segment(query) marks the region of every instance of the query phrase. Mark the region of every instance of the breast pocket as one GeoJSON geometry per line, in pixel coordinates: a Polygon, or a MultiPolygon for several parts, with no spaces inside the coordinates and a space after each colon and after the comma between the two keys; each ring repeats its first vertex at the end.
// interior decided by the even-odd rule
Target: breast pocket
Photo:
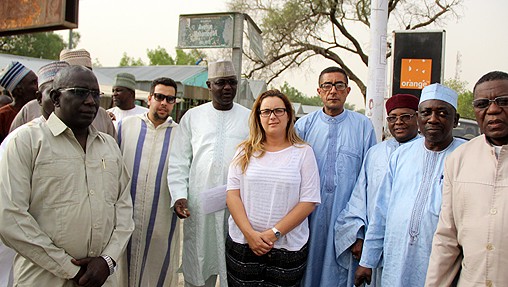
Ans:
{"type": "Polygon", "coordinates": [[[336,163],[338,174],[341,175],[341,178],[347,178],[354,183],[358,176],[362,163],[360,154],[355,148],[347,146],[340,146],[337,161],[336,163]]]}
{"type": "Polygon", "coordinates": [[[442,199],[442,194],[443,180],[441,176],[439,178],[434,180],[433,182],[434,186],[435,187],[430,190],[429,202],[430,201],[429,209],[430,213],[438,217],[440,213],[441,209],[442,199]]]}
{"type": "Polygon", "coordinates": [[[77,168],[69,162],[52,162],[42,164],[37,167],[38,171],[38,176],[34,178],[33,184],[39,186],[43,192],[43,199],[42,199],[44,208],[54,208],[78,204],[79,202],[76,177],[77,168]]]}
{"type": "Polygon", "coordinates": [[[119,178],[118,163],[115,159],[111,159],[105,158],[101,160],[101,167],[102,173],[101,171],[102,178],[104,198],[106,202],[113,204],[117,201],[119,194],[119,178]]]}

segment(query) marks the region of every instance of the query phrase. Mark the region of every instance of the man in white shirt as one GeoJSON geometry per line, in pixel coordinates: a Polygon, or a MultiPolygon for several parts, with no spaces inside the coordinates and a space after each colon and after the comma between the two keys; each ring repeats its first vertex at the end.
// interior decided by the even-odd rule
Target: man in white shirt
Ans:
{"type": "Polygon", "coordinates": [[[112,96],[115,107],[111,108],[107,110],[110,114],[110,115],[117,130],[117,123],[125,117],[139,114],[143,114],[149,111],[147,108],[141,106],[135,105],[135,98],[136,80],[134,75],[127,73],[118,73],[115,78],[115,82],[112,89],[113,94],[112,96]]]}

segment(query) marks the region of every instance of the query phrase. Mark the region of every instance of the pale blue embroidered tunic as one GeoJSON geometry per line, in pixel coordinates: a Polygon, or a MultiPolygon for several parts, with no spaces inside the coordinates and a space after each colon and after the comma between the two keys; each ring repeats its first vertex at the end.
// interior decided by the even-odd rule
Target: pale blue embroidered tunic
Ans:
{"type": "Polygon", "coordinates": [[[298,134],[313,147],[320,174],[321,196],[321,202],[310,216],[310,228],[309,251],[306,272],[302,281],[303,286],[337,287],[347,283],[348,270],[339,266],[335,252],[335,241],[334,225],[338,215],[345,208],[355,184],[365,155],[368,149],[376,143],[375,134],[370,120],[361,114],[347,110],[337,116],[333,117],[326,115],[322,109],[307,115],[299,120],[295,125],[298,134]]]}
{"type": "Polygon", "coordinates": [[[431,249],[433,235],[437,226],[441,205],[444,161],[447,155],[465,141],[457,138],[444,150],[437,152],[428,150],[424,145],[424,137],[413,142],[402,146],[395,151],[390,158],[388,170],[379,188],[375,204],[375,212],[366,234],[360,265],[371,268],[378,267],[383,256],[382,286],[412,286],[416,287],[424,285],[431,249]]]}
{"type": "MultiPolygon", "coordinates": [[[[368,228],[368,224],[374,212],[375,207],[374,200],[380,184],[387,170],[390,155],[401,145],[395,138],[391,138],[376,145],[370,148],[367,153],[354,189],[350,199],[346,207],[339,216],[335,224],[335,243],[337,258],[342,267],[350,269],[357,269],[358,261],[353,259],[350,250],[350,246],[359,238],[363,239],[368,228]]],[[[371,284],[367,286],[380,286],[381,268],[376,268],[373,271],[371,284]]],[[[347,286],[353,286],[354,282],[354,276],[350,276],[348,280],[347,286]]],[[[421,137],[419,135],[414,138],[402,144],[409,143],[421,137]]]]}

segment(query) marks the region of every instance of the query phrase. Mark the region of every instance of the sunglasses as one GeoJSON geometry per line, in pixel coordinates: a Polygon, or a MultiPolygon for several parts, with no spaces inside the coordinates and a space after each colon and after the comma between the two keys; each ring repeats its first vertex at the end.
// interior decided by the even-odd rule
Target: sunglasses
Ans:
{"type": "Polygon", "coordinates": [[[79,97],[85,99],[83,98],[87,98],[90,95],[95,99],[101,98],[99,97],[103,95],[99,90],[94,90],[83,88],[60,88],[56,90],[60,92],[64,91],[69,92],[70,92],[79,97]]]}
{"type": "Polygon", "coordinates": [[[235,86],[239,83],[238,82],[236,79],[220,79],[212,82],[219,87],[223,87],[227,85],[225,84],[229,84],[231,86],[235,86]]]}
{"type": "Polygon", "coordinates": [[[165,99],[167,103],[171,104],[176,103],[177,97],[175,96],[169,96],[159,93],[153,93],[153,95],[156,101],[161,102],[165,99]]]}

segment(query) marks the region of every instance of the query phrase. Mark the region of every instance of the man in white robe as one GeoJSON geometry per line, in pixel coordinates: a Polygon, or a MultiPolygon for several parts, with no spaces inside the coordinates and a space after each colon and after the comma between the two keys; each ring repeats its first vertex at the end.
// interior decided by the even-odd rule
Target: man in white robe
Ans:
{"type": "MultiPolygon", "coordinates": [[[[375,209],[374,201],[377,191],[382,179],[386,172],[389,158],[393,151],[402,145],[413,141],[419,138],[416,113],[418,109],[419,99],[413,95],[405,94],[396,94],[386,101],[387,120],[389,130],[393,138],[382,142],[370,148],[367,153],[360,172],[357,182],[347,206],[339,216],[335,224],[335,243],[337,259],[341,265],[345,267],[358,264],[361,254],[364,236],[375,209]]],[[[381,268],[377,268],[373,270],[371,285],[368,286],[380,286],[381,268]]],[[[348,282],[347,286],[352,286],[354,282],[348,282]]]]}
{"type": "Polygon", "coordinates": [[[412,286],[416,287],[424,285],[430,254],[433,234],[436,228],[441,205],[441,196],[444,160],[454,149],[465,141],[453,138],[452,131],[457,124],[459,116],[456,111],[458,94],[454,91],[439,84],[431,84],[422,90],[418,111],[418,125],[424,137],[399,147],[390,157],[388,169],[377,192],[374,214],[366,234],[360,264],[355,275],[355,285],[359,286],[365,281],[370,283],[372,268],[379,267],[383,258],[382,286],[412,286]]]}
{"type": "Polygon", "coordinates": [[[231,61],[222,61],[209,64],[209,74],[207,84],[212,96],[212,102],[197,107],[190,110],[184,115],[175,131],[170,156],[168,172],[168,182],[172,198],[171,205],[180,218],[184,218],[184,231],[182,269],[186,286],[215,286],[218,274],[221,286],[227,286],[225,255],[225,241],[227,234],[227,221],[226,208],[205,215],[202,209],[206,204],[201,197],[202,192],[211,188],[224,186],[224,208],[225,206],[226,184],[229,165],[238,144],[248,137],[248,124],[249,110],[232,102],[236,94],[238,80],[231,61]]]}
{"type": "Polygon", "coordinates": [[[177,88],[175,81],[169,78],[158,78],[152,82],[148,98],[149,112],[125,118],[118,123],[118,140],[125,164],[132,178],[130,193],[133,201],[135,229],[132,235],[127,251],[129,286],[177,286],[178,280],[176,272],[179,264],[180,250],[180,233],[179,220],[170,207],[171,199],[167,183],[167,170],[169,151],[173,128],[177,126],[170,115],[177,100],[176,96],[177,88]]]}

